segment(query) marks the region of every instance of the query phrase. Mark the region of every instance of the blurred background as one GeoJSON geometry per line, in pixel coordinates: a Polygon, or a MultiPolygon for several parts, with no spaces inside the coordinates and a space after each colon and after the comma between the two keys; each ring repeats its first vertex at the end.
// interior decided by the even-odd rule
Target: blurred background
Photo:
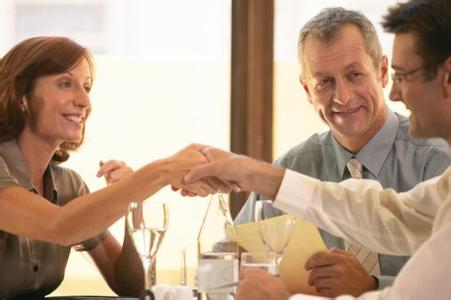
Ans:
{"type": "MultiPolygon", "coordinates": [[[[20,0],[1,0],[0,5],[0,56],[24,38],[39,35],[60,35],[69,37],[92,50],[96,63],[95,81],[91,95],[93,110],[87,127],[85,143],[65,165],[80,173],[92,191],[104,187],[104,180],[95,177],[100,160],[119,159],[136,168],[156,159],[170,155],[191,142],[213,145],[225,149],[230,149],[231,105],[231,30],[232,0],[20,0]]],[[[297,38],[299,30],[306,21],[326,6],[341,6],[359,10],[366,14],[377,27],[385,53],[390,57],[392,36],[383,33],[379,23],[387,8],[394,0],[363,1],[359,0],[338,0],[332,1],[274,0],[273,118],[272,127],[272,155],[273,159],[312,134],[326,129],[310,106],[298,81],[297,38]]],[[[196,266],[196,238],[206,206],[205,199],[195,198],[186,199],[168,189],[164,189],[152,197],[170,204],[170,221],[169,230],[157,257],[158,282],[177,283],[182,249],[186,249],[189,268],[196,266]]],[[[53,295],[84,294],[112,294],[86,254],[72,251],[64,282],[53,295]]],[[[124,221],[120,220],[110,230],[122,242],[124,221]]],[[[395,111],[403,111],[401,105],[388,102],[395,111]]]]}

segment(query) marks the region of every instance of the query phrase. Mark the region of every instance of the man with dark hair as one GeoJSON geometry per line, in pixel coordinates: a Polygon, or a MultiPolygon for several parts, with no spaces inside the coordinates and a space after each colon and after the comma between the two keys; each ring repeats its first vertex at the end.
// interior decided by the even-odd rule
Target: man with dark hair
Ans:
{"type": "MultiPolygon", "coordinates": [[[[384,189],[376,181],[351,179],[340,183],[322,182],[313,178],[245,157],[231,154],[212,148],[205,148],[201,151],[208,156],[212,163],[192,170],[184,179],[189,182],[208,176],[213,176],[232,182],[238,186],[235,190],[253,190],[270,199],[275,199],[275,206],[287,212],[300,216],[337,235],[379,252],[402,255],[415,253],[397,277],[392,287],[360,295],[359,299],[449,299],[451,292],[449,281],[451,269],[448,259],[451,250],[451,168],[447,169],[442,175],[419,184],[409,192],[397,193],[391,189],[384,189]]],[[[451,146],[451,0],[411,0],[391,8],[382,25],[386,30],[395,34],[392,66],[395,71],[393,78],[394,83],[390,95],[392,100],[401,101],[411,110],[409,134],[416,136],[438,136],[444,138],[451,146]]],[[[260,270],[243,272],[236,299],[285,299],[289,296],[279,279],[270,277],[260,270]]],[[[294,295],[291,299],[304,299],[303,295],[294,295]]],[[[348,299],[353,297],[344,296],[339,299],[348,299]]]]}
{"type": "MultiPolygon", "coordinates": [[[[399,192],[408,191],[420,182],[441,174],[451,162],[448,146],[442,139],[415,139],[408,136],[409,124],[406,117],[392,112],[385,104],[383,90],[388,81],[388,62],[382,51],[374,26],[362,13],[339,7],[325,8],[305,24],[300,31],[298,48],[301,71],[300,81],[306,91],[308,100],[313,106],[319,117],[329,126],[330,130],[314,135],[291,149],[275,162],[276,166],[286,168],[321,180],[339,182],[354,176],[376,180],[385,188],[392,188],[399,192]],[[361,172],[354,172],[353,166],[361,167],[361,172]]],[[[311,270],[309,282],[321,295],[332,297],[344,294],[359,295],[367,291],[381,289],[390,285],[409,257],[378,254],[361,248],[320,228],[321,235],[330,251],[316,253],[307,262],[307,269],[311,270]]],[[[253,222],[255,206],[262,196],[253,193],[235,220],[236,224],[253,222]]],[[[283,213],[265,202],[265,216],[275,216],[283,213]]]]}

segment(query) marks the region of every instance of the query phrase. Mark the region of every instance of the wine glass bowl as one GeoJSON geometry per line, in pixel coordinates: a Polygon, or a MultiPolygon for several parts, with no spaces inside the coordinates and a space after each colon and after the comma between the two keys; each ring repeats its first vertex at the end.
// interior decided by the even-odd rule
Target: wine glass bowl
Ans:
{"type": "Polygon", "coordinates": [[[281,259],[293,233],[296,221],[295,217],[290,215],[285,215],[280,217],[274,218],[274,212],[268,208],[272,206],[272,202],[269,200],[260,200],[256,202],[254,214],[255,221],[258,222],[259,232],[260,237],[268,252],[272,254],[275,260],[275,267],[276,265],[275,275],[279,275],[279,268],[281,259]]]}
{"type": "Polygon", "coordinates": [[[167,203],[155,203],[151,200],[147,201],[130,203],[126,218],[128,231],[132,241],[143,265],[144,270],[145,292],[150,291],[151,285],[151,272],[155,257],[161,244],[168,226],[169,213],[167,203]]]}
{"type": "Polygon", "coordinates": [[[267,219],[259,221],[259,233],[261,237],[263,242],[267,248],[267,249],[276,254],[282,254],[286,248],[289,242],[294,228],[295,220],[292,216],[287,216],[286,220],[279,222],[275,222],[270,219],[267,219]]]}

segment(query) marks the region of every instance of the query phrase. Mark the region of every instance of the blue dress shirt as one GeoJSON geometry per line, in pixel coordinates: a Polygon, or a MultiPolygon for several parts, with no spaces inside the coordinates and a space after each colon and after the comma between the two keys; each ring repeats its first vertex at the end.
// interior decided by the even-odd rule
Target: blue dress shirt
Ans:
{"type": "MultiPolygon", "coordinates": [[[[439,175],[451,164],[451,153],[445,140],[437,139],[416,139],[408,136],[408,120],[403,116],[397,114],[387,109],[387,118],[384,125],[360,151],[354,154],[348,151],[336,141],[330,131],[313,135],[305,141],[292,148],[275,162],[276,166],[283,167],[325,181],[339,182],[350,177],[345,165],[352,156],[356,158],[363,164],[363,178],[377,180],[385,188],[392,188],[399,192],[407,191],[414,187],[417,183],[439,175]]],[[[379,281],[379,289],[391,285],[395,277],[409,257],[385,255],[379,254],[379,260],[381,275],[377,277],[379,281]]],[[[236,218],[235,223],[239,224],[253,222],[255,202],[262,198],[256,194],[251,195],[236,218]]],[[[320,233],[328,247],[335,247],[344,249],[344,240],[320,229],[320,233]]],[[[279,209],[265,206],[265,215],[277,216],[283,214],[279,209]]]]}

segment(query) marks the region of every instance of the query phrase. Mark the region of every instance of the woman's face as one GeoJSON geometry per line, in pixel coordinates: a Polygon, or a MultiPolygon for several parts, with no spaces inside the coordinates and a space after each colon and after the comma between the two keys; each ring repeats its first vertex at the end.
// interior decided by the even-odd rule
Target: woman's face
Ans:
{"type": "Polygon", "coordinates": [[[92,82],[90,67],[86,59],[82,59],[76,66],[66,72],[59,74],[40,77],[36,80],[34,88],[31,94],[31,99],[24,99],[24,104],[29,113],[25,129],[37,138],[47,143],[57,146],[64,142],[79,143],[82,138],[86,120],[91,110],[91,106],[89,94],[92,82]]]}

